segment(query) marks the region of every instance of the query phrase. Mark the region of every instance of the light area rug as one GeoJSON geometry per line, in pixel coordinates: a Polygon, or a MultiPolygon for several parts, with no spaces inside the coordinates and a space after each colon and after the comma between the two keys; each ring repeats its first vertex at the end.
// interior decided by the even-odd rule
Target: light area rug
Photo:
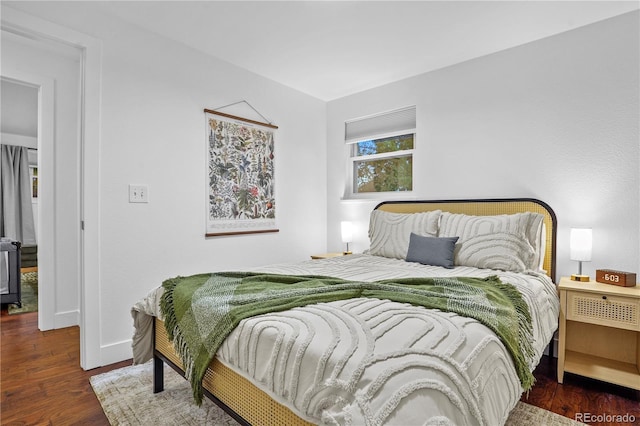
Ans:
{"type": "Polygon", "coordinates": [[[8,307],[8,311],[9,315],[19,314],[38,311],[38,272],[23,272],[21,275],[21,308],[11,303],[8,307]]]}
{"type": "MultiPolygon", "coordinates": [[[[90,382],[111,425],[197,425],[238,426],[237,422],[216,405],[207,399],[204,400],[202,406],[198,407],[193,403],[191,389],[187,381],[168,366],[164,367],[165,390],[157,394],[152,392],[153,376],[152,361],[144,364],[122,368],[91,377],[90,382]]],[[[547,426],[573,426],[582,424],[573,420],[525,403],[519,402],[508,418],[506,426],[528,426],[532,425],[547,426]]]]}

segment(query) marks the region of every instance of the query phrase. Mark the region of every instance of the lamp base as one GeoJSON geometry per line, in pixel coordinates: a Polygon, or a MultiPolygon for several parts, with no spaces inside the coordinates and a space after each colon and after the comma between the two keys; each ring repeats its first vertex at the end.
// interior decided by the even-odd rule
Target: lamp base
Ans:
{"type": "Polygon", "coordinates": [[[343,251],[343,255],[349,255],[353,253],[350,251],[343,251]]]}
{"type": "Polygon", "coordinates": [[[575,281],[584,282],[588,282],[590,281],[590,277],[587,275],[576,274],[572,274],[571,276],[571,280],[575,281]]]}

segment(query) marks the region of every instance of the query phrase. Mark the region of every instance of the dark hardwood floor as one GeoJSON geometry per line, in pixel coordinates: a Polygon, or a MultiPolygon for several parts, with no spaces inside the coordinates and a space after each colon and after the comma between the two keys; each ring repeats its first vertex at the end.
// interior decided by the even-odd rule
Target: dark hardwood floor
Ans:
{"type": "MultiPolygon", "coordinates": [[[[37,313],[9,315],[3,310],[0,316],[1,349],[0,354],[0,421],[2,425],[109,425],[89,382],[89,376],[130,365],[130,360],[88,371],[82,370],[79,365],[79,327],[73,327],[42,332],[37,329],[37,313]]],[[[523,401],[574,419],[577,413],[589,413],[593,415],[628,415],[636,417],[634,424],[640,424],[640,392],[568,374],[563,385],[557,383],[555,366],[544,357],[535,373],[537,382],[533,389],[522,397],[523,401]]],[[[614,425],[622,423],[610,422],[601,422],[596,425],[614,425]]]]}
{"type": "Polygon", "coordinates": [[[37,313],[9,315],[3,310],[0,316],[0,424],[8,425],[110,425],[89,383],[89,377],[106,371],[131,365],[131,360],[84,372],[80,367],[79,338],[79,326],[42,332],[37,329],[37,313]]]}
{"type": "Polygon", "coordinates": [[[616,416],[625,416],[635,419],[631,422],[605,421],[592,421],[588,423],[601,426],[610,425],[640,425],[640,391],[622,387],[568,373],[564,373],[564,384],[557,383],[556,361],[550,363],[545,355],[534,373],[537,382],[528,394],[523,394],[521,401],[531,404],[584,423],[587,415],[594,416],[590,419],[602,420],[599,416],[609,415],[616,416]]]}

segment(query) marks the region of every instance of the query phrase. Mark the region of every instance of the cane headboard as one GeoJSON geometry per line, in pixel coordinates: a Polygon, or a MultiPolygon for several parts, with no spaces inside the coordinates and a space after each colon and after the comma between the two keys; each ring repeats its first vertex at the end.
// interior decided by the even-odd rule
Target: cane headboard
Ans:
{"type": "Polygon", "coordinates": [[[554,211],[545,203],[539,200],[524,198],[516,198],[514,199],[486,199],[454,200],[428,200],[406,201],[386,201],[379,204],[374,208],[384,211],[398,213],[414,213],[439,210],[455,213],[461,213],[470,215],[483,216],[529,212],[541,213],[544,217],[543,221],[546,234],[545,254],[543,264],[543,268],[555,283],[556,263],[556,231],[557,223],[554,211]]]}

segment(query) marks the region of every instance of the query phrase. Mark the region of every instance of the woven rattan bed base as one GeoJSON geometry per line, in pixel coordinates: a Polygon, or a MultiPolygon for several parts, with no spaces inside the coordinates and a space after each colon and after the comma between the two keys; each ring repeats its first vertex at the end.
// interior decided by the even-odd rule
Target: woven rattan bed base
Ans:
{"type": "MultiPolygon", "coordinates": [[[[215,359],[208,369],[203,380],[203,386],[205,390],[224,404],[223,409],[232,411],[246,422],[254,426],[263,425],[267,426],[312,425],[307,422],[294,414],[291,410],[276,401],[249,381],[215,359]]],[[[155,331],[155,348],[166,361],[170,362],[172,367],[183,374],[183,369],[181,361],[168,338],[163,322],[156,318],[155,331]]]]}

